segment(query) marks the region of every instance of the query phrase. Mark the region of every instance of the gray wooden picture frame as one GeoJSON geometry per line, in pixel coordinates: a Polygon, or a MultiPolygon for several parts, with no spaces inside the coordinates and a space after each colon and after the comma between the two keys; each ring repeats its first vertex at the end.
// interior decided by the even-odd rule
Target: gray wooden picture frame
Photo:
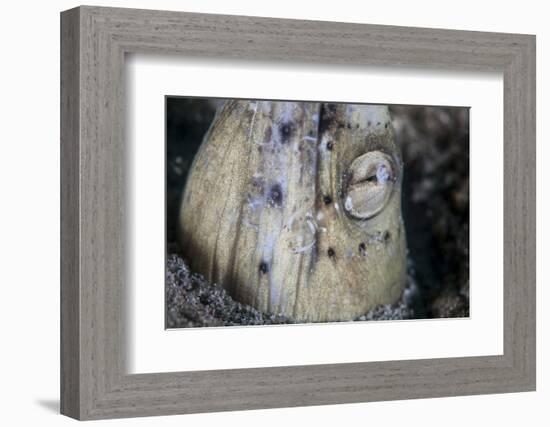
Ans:
{"type": "Polygon", "coordinates": [[[535,36],[524,35],[367,25],[83,6],[61,13],[61,413],[80,420],[297,406],[524,391],[535,390],[535,36]],[[490,70],[504,73],[504,318],[503,355],[416,360],[127,375],[126,370],[125,282],[127,278],[125,209],[126,175],[124,60],[127,53],[177,54],[191,56],[294,61],[304,63],[422,67],[453,70],[490,70]]]}

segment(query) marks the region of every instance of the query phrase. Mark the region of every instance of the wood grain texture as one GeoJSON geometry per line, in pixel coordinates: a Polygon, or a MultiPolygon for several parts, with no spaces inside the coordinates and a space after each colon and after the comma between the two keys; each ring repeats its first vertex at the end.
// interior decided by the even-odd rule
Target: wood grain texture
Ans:
{"type": "Polygon", "coordinates": [[[534,390],[535,381],[535,36],[231,16],[90,7],[82,7],[62,13],[61,174],[62,247],[61,282],[61,405],[63,414],[80,419],[93,419],[311,405],[534,390]],[[173,54],[204,57],[273,60],[355,67],[367,64],[446,69],[502,71],[504,78],[504,355],[497,356],[191,372],[127,375],[125,367],[126,350],[125,295],[130,274],[125,256],[129,237],[126,223],[127,177],[124,104],[125,100],[124,55],[128,53],[173,54]]]}
{"type": "Polygon", "coordinates": [[[63,165],[61,173],[61,267],[61,337],[60,341],[61,369],[61,412],[76,418],[80,412],[80,391],[79,374],[80,370],[79,341],[80,336],[79,325],[79,264],[79,164],[79,79],[79,10],[71,10],[64,15],[61,21],[61,76],[62,99],[60,115],[61,119],[61,137],[60,164],[63,165]]]}

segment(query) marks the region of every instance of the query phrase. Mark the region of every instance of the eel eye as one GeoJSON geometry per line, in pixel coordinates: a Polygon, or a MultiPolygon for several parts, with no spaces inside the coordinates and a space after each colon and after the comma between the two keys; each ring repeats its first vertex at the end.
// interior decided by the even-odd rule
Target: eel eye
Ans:
{"type": "Polygon", "coordinates": [[[348,170],[348,179],[344,194],[344,209],[353,217],[359,219],[368,219],[373,217],[382,211],[388,202],[395,183],[395,171],[393,160],[387,155],[379,151],[373,151],[364,154],[355,159],[351,164],[348,170]]]}

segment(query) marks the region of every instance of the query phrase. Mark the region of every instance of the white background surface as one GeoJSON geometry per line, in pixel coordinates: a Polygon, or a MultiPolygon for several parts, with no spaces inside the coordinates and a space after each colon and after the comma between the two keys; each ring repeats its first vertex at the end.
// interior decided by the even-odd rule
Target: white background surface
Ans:
{"type": "MultiPolygon", "coordinates": [[[[58,415],[59,351],[59,22],[58,12],[78,4],[71,1],[35,2],[5,3],[2,12],[2,45],[3,49],[0,85],[1,115],[0,196],[1,304],[2,346],[0,361],[3,367],[0,418],[3,425],[67,425],[74,422],[58,415]]],[[[548,200],[543,198],[549,177],[549,147],[541,142],[549,139],[548,126],[542,119],[550,115],[548,85],[550,70],[548,14],[541,1],[485,2],[463,0],[456,2],[394,0],[390,3],[373,3],[343,0],[337,2],[285,1],[268,2],[232,0],[143,1],[96,1],[103,5],[356,22],[494,31],[537,33],[538,91],[537,109],[538,137],[538,298],[538,392],[525,393],[299,408],[109,421],[104,424],[125,426],[170,425],[280,426],[306,424],[321,426],[378,424],[418,426],[459,426],[489,423],[500,426],[549,425],[550,375],[547,362],[550,337],[548,330],[548,270],[543,267],[549,255],[549,227],[542,219],[550,215],[548,200]]]]}
{"type": "Polygon", "coordinates": [[[132,273],[129,286],[130,314],[127,321],[130,329],[129,354],[131,373],[163,372],[376,361],[502,354],[502,290],[503,164],[502,119],[503,115],[502,78],[501,73],[460,73],[368,67],[351,71],[341,67],[309,67],[247,61],[226,61],[194,60],[146,55],[133,55],[127,59],[128,95],[128,142],[132,167],[130,207],[127,220],[131,223],[130,266],[132,273]],[[470,106],[471,149],[470,181],[474,183],[470,196],[471,215],[470,222],[470,318],[391,322],[356,322],[300,325],[164,330],[164,185],[165,127],[164,106],[166,95],[241,97],[248,98],[315,100],[401,104],[470,106]],[[218,352],[188,351],[189,348],[204,349],[213,343],[219,347],[233,349],[221,358],[218,352]]]}

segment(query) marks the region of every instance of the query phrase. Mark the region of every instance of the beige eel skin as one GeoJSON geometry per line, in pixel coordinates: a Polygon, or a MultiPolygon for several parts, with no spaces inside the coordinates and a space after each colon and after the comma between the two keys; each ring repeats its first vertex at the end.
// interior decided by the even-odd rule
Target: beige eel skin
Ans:
{"type": "Polygon", "coordinates": [[[179,236],[183,252],[194,271],[204,275],[206,279],[224,286],[235,299],[265,312],[282,314],[300,322],[347,321],[362,315],[375,306],[396,302],[404,287],[406,264],[406,240],[401,211],[401,186],[403,166],[387,106],[339,104],[308,102],[283,102],[232,100],[225,103],[218,113],[193,162],[182,198],[179,222],[179,236]]]}

